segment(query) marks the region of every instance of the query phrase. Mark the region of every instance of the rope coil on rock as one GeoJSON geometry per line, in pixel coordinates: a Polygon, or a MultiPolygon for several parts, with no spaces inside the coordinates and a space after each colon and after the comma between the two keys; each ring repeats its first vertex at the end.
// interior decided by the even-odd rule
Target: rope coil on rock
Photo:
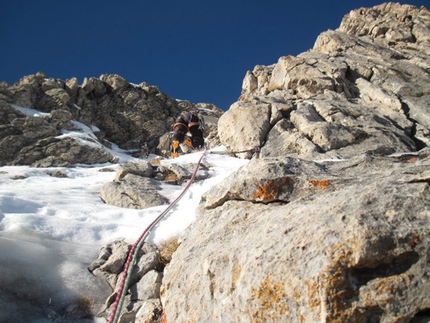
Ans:
{"type": "Polygon", "coordinates": [[[133,245],[128,254],[127,259],[125,264],[121,281],[117,294],[112,310],[110,314],[109,323],[117,323],[119,319],[126,292],[127,291],[133,267],[135,265],[138,252],[141,248],[144,242],[149,235],[151,231],[161,220],[179,201],[184,195],[191,185],[196,175],[202,160],[206,156],[207,152],[206,146],[202,155],[198,161],[194,171],[190,179],[185,187],[182,191],[180,195],[172,202],[168,206],[163,212],[159,214],[151,224],[145,229],[141,235],[133,245]]]}

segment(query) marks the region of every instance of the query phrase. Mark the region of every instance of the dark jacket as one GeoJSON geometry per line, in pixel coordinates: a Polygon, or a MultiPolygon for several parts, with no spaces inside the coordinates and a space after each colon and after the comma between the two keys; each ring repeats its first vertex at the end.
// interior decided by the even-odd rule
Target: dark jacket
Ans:
{"type": "Polygon", "coordinates": [[[191,140],[194,148],[199,149],[204,146],[204,142],[202,130],[200,128],[200,120],[196,112],[183,111],[177,118],[173,127],[174,136],[173,134],[173,140],[178,140],[180,144],[184,141],[186,133],[190,132],[192,137],[191,140]]]}

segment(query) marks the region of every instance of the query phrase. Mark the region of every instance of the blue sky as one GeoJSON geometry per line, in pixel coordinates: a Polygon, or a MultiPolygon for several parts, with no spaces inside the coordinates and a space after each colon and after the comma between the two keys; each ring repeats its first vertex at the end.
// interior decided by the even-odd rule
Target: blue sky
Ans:
{"type": "MultiPolygon", "coordinates": [[[[2,45],[0,52],[0,80],[13,84],[23,76],[42,71],[48,76],[65,80],[76,76],[81,84],[85,77],[98,77],[102,74],[118,74],[133,83],[145,82],[158,86],[161,91],[177,99],[185,99],[194,103],[203,102],[214,103],[225,111],[240,96],[242,81],[247,70],[252,70],[256,64],[268,65],[276,63],[280,56],[298,54],[312,48],[318,35],[328,29],[336,29],[340,24],[342,17],[353,9],[377,5],[385,1],[357,0],[313,0],[307,1],[269,0],[261,1],[215,0],[129,0],[119,1],[103,0],[74,1],[42,0],[36,1],[6,0],[0,2],[0,40],[2,45]]],[[[428,6],[428,0],[411,0],[403,3],[428,6]]]]}

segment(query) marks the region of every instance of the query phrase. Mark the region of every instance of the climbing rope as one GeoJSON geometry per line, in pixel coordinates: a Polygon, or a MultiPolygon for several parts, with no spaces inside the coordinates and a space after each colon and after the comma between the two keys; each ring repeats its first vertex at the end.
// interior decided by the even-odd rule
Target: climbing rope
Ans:
{"type": "Polygon", "coordinates": [[[206,146],[202,155],[198,161],[193,173],[190,179],[185,187],[177,198],[167,206],[167,208],[161,213],[155,219],[143,232],[141,235],[133,245],[128,254],[122,276],[121,281],[113,307],[109,319],[109,323],[117,323],[119,319],[122,306],[124,301],[131,275],[132,269],[136,262],[138,252],[141,248],[144,242],[149,235],[151,231],[161,220],[178,202],[184,195],[191,185],[196,175],[202,160],[206,156],[207,152],[206,146]]]}

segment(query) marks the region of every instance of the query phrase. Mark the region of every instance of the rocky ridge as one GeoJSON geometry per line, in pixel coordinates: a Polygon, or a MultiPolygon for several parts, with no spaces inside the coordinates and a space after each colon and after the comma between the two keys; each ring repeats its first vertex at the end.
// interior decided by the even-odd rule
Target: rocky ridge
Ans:
{"type": "Polygon", "coordinates": [[[219,135],[222,143],[233,151],[251,150],[238,156],[249,158],[253,151],[260,150],[260,157],[294,155],[310,159],[347,158],[363,153],[389,154],[397,152],[416,151],[430,144],[429,94],[429,31],[430,17],[428,9],[394,3],[386,3],[373,8],[356,10],[345,16],[337,30],[328,30],[318,37],[312,49],[297,56],[282,56],[276,64],[269,66],[256,66],[253,71],[248,71],[243,81],[242,93],[239,101],[232,105],[219,121],[219,135]]]}
{"type": "Polygon", "coordinates": [[[151,153],[163,155],[169,150],[169,133],[174,120],[181,111],[197,109],[207,118],[205,134],[209,145],[217,144],[216,123],[223,111],[211,104],[202,103],[193,104],[188,101],[178,101],[161,92],[157,87],[144,83],[137,85],[131,84],[118,75],[103,75],[98,78],[85,78],[81,86],[76,78],[69,79],[65,81],[48,77],[42,73],[23,77],[19,82],[11,86],[4,82],[0,83],[0,165],[30,165],[34,167],[69,167],[77,163],[88,164],[115,162],[115,157],[104,149],[114,145],[139,157],[144,157],[151,153]],[[80,133],[80,140],[67,136],[71,132],[80,133]],[[87,126],[92,131],[85,131],[87,126]]]}

